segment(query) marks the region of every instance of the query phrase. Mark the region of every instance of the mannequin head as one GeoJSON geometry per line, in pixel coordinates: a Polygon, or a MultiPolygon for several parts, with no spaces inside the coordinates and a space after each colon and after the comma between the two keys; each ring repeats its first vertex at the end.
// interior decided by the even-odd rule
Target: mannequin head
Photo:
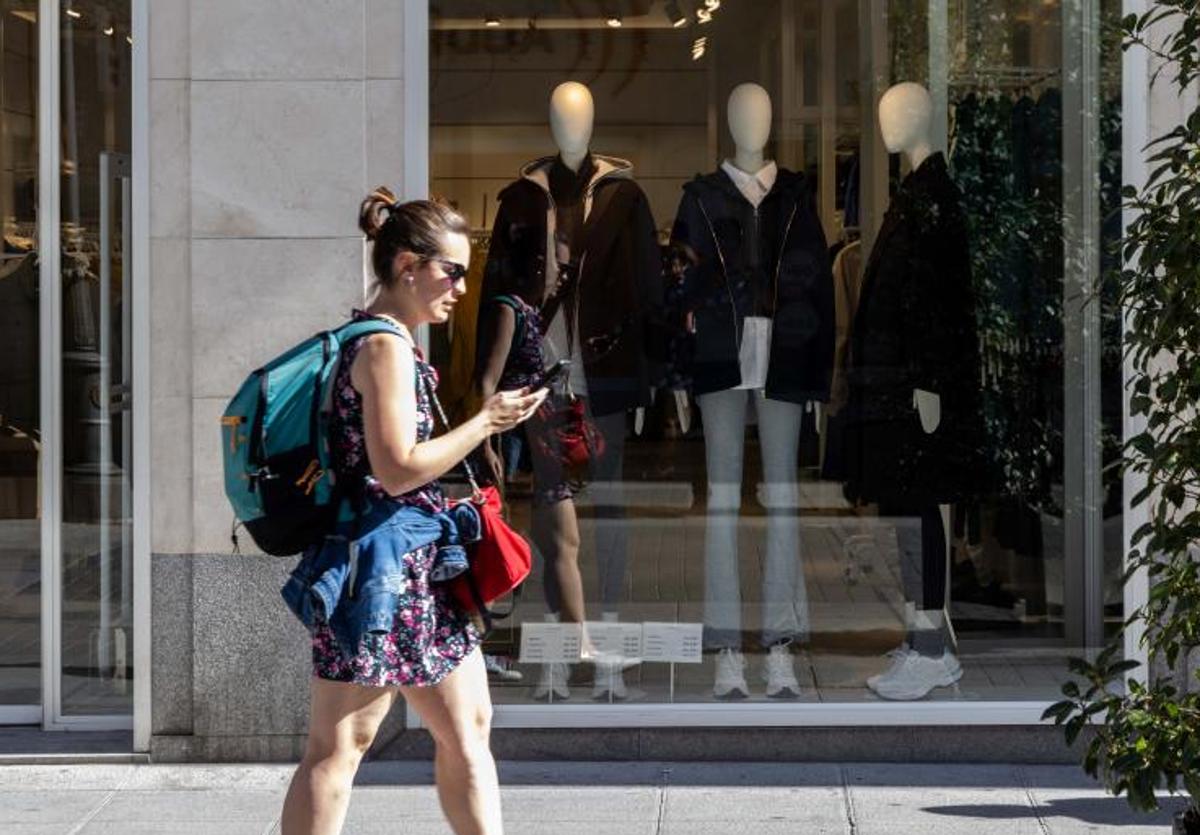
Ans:
{"type": "Polygon", "coordinates": [[[594,101],[589,89],[583,84],[576,82],[565,82],[558,85],[552,93],[550,101],[550,124],[554,141],[564,159],[582,159],[588,151],[593,130],[594,116],[594,101]]]}
{"type": "Polygon", "coordinates": [[[772,118],[772,105],[768,92],[758,84],[750,83],[743,83],[734,88],[729,97],[727,107],[727,116],[730,132],[739,153],[761,154],[769,138],[772,118]]]}
{"type": "Polygon", "coordinates": [[[914,150],[931,145],[930,134],[933,106],[932,98],[925,88],[913,82],[903,82],[888,89],[881,98],[879,105],[879,120],[882,137],[887,150],[892,153],[905,152],[912,156],[914,150]]]}

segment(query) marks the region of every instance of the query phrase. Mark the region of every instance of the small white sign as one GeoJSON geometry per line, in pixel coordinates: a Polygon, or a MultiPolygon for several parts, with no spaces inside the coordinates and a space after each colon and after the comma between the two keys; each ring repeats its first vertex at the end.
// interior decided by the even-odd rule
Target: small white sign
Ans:
{"type": "Polygon", "coordinates": [[[637,659],[641,657],[642,649],[643,628],[640,623],[606,622],[586,622],[586,634],[597,653],[625,659],[637,659]]]}
{"type": "Polygon", "coordinates": [[[643,625],[643,638],[642,657],[645,662],[687,663],[701,663],[703,644],[703,623],[682,623],[648,622],[643,625]]]}
{"type": "Polygon", "coordinates": [[[521,642],[519,660],[523,663],[572,663],[580,660],[582,637],[581,625],[576,623],[523,622],[521,626],[521,642]]]}

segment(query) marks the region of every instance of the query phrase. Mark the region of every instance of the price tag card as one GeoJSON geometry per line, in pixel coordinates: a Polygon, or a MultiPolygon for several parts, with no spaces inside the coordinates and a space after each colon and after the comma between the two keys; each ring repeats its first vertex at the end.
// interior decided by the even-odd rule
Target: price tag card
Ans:
{"type": "Polygon", "coordinates": [[[688,663],[701,663],[703,643],[703,623],[682,623],[648,622],[643,625],[643,660],[647,662],[688,663]]]}
{"type": "Polygon", "coordinates": [[[643,629],[642,624],[634,623],[603,622],[587,622],[585,631],[597,653],[628,659],[641,658],[643,629]]]}
{"type": "Polygon", "coordinates": [[[521,663],[572,663],[580,660],[582,633],[581,625],[575,623],[524,622],[521,626],[521,641],[519,659],[521,663]]]}

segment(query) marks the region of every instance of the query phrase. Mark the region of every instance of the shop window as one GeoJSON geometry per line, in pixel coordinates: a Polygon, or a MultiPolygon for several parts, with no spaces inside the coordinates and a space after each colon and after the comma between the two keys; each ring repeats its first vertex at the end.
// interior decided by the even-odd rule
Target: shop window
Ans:
{"type": "MultiPolygon", "coordinates": [[[[1101,275],[1111,267],[1120,154],[1119,51],[1110,33],[1099,58],[1082,47],[1087,22],[1059,3],[1040,0],[679,2],[622,2],[601,13],[575,4],[438,0],[431,13],[431,193],[455,205],[475,229],[468,296],[433,343],[445,400],[461,417],[472,410],[497,321],[515,321],[504,383],[520,385],[544,364],[569,359],[555,410],[495,444],[491,454],[515,521],[536,545],[535,571],[516,607],[487,644],[498,703],[937,700],[1041,700],[1056,696],[1068,655],[1095,644],[1120,620],[1120,483],[1101,475],[1120,435],[1118,317],[1101,275]]],[[[1119,13],[1119,2],[1102,3],[1104,21],[1119,13]]]]}

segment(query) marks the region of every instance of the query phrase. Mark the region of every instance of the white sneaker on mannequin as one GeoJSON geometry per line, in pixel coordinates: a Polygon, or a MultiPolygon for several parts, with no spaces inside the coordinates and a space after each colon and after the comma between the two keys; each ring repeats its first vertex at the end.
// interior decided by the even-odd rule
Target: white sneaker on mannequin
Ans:
{"type": "Polygon", "coordinates": [[[556,662],[542,665],[539,680],[533,691],[532,698],[538,701],[545,701],[550,699],[552,694],[554,700],[565,700],[570,698],[570,691],[568,685],[568,681],[570,674],[570,668],[568,664],[556,662]]]}
{"type": "Polygon", "coordinates": [[[892,700],[917,700],[923,698],[936,688],[952,685],[962,677],[962,670],[957,658],[947,649],[940,658],[924,656],[910,649],[891,670],[877,678],[873,684],[869,683],[870,689],[882,698],[892,700]]]}
{"type": "Polygon", "coordinates": [[[791,699],[798,698],[802,692],[794,670],[794,661],[789,644],[777,644],[770,647],[763,672],[763,676],[766,683],[766,694],[768,698],[777,699],[791,699]]]}
{"type": "MultiPolygon", "coordinates": [[[[604,701],[612,700],[619,701],[628,699],[628,692],[622,672],[641,663],[641,658],[628,658],[608,652],[598,654],[593,658],[594,672],[594,682],[592,696],[593,700],[604,701]]],[[[603,612],[602,617],[603,622],[614,623],[618,621],[618,614],[614,612],[603,612]]]]}
{"type": "Polygon", "coordinates": [[[713,694],[717,699],[728,700],[743,699],[748,697],[749,689],[744,675],[745,665],[744,655],[740,650],[728,649],[722,649],[717,653],[715,679],[713,694]]]}
{"type": "Polygon", "coordinates": [[[888,651],[883,658],[891,660],[889,666],[883,671],[869,677],[866,682],[868,687],[874,689],[875,685],[880,679],[889,675],[903,663],[907,655],[911,650],[907,643],[904,643],[899,646],[888,651]]]}
{"type": "MultiPolygon", "coordinates": [[[[532,691],[532,698],[537,701],[556,700],[565,700],[571,698],[568,683],[570,672],[569,664],[558,662],[542,664],[538,682],[532,691]]],[[[548,623],[559,623],[559,616],[555,613],[545,613],[544,620],[548,623]]]]}

